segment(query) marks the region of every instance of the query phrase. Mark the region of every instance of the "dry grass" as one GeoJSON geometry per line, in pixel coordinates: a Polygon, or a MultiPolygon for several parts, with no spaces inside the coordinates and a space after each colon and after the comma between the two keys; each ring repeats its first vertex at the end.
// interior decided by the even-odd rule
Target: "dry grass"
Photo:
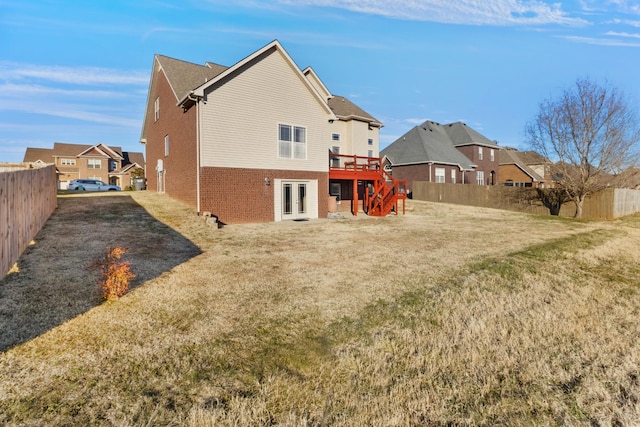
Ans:
{"type": "Polygon", "coordinates": [[[20,269],[0,282],[0,344],[5,350],[0,356],[0,423],[11,425],[323,425],[632,425],[640,419],[639,275],[640,217],[600,224],[457,206],[411,202],[407,216],[229,226],[219,230],[210,228],[181,205],[161,195],[141,192],[61,198],[58,210],[19,262],[20,269]],[[129,247],[136,288],[118,302],[101,304],[96,289],[97,276],[87,267],[108,243],[129,247]]]}

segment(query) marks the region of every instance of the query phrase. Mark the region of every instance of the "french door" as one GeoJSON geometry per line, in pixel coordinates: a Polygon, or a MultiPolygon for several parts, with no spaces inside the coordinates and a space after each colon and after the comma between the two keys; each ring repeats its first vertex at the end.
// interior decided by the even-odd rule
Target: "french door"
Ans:
{"type": "Polygon", "coordinates": [[[309,198],[308,196],[309,190],[307,182],[282,181],[282,206],[282,220],[295,219],[302,219],[309,218],[308,206],[309,202],[309,198]]]}

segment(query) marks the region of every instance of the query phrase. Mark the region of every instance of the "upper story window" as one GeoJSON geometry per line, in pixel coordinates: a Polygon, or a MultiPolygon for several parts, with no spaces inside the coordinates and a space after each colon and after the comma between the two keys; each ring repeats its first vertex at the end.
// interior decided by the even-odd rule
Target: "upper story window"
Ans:
{"type": "Polygon", "coordinates": [[[490,159],[492,162],[495,161],[495,156],[494,149],[490,149],[490,159]]]}
{"type": "Polygon", "coordinates": [[[154,106],[155,121],[157,121],[159,118],[159,111],[160,107],[159,102],[159,97],[155,99],[154,106]]]}
{"type": "Polygon", "coordinates": [[[115,160],[111,160],[109,164],[110,164],[109,170],[112,171],[116,169],[117,169],[117,161],[115,160]]]}
{"type": "Polygon", "coordinates": [[[169,135],[165,135],[164,141],[165,149],[165,156],[168,156],[169,154],[169,135]]]}
{"type": "Polygon", "coordinates": [[[482,147],[478,147],[478,158],[479,160],[483,160],[483,149],[482,147]]]}
{"type": "Polygon", "coordinates": [[[332,133],[332,141],[334,141],[339,142],[341,138],[339,133],[332,133]]]}
{"type": "Polygon", "coordinates": [[[88,159],[88,163],[87,167],[90,169],[100,169],[101,167],[101,159],[88,159]]]}
{"type": "Polygon", "coordinates": [[[306,127],[295,126],[283,124],[279,124],[279,133],[278,137],[279,141],[279,148],[278,152],[280,158],[306,159],[306,127]]]}
{"type": "Polygon", "coordinates": [[[370,138],[368,140],[368,145],[373,145],[373,140],[374,139],[370,138]]]}
{"type": "Polygon", "coordinates": [[[72,159],[62,158],[61,161],[61,165],[64,166],[75,166],[76,164],[76,159],[72,159]]]}

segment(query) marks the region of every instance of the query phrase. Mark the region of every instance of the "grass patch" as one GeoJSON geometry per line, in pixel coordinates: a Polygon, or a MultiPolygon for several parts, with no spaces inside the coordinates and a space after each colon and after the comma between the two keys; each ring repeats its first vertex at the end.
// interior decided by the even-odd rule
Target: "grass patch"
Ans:
{"type": "MultiPolygon", "coordinates": [[[[407,217],[232,226],[213,230],[192,215],[187,208],[161,196],[138,191],[127,203],[147,216],[130,219],[139,224],[140,247],[131,244],[132,270],[144,266],[138,287],[115,303],[92,305],[0,353],[0,423],[11,425],[191,425],[520,425],[631,424],[640,417],[637,403],[640,397],[637,317],[640,301],[637,293],[640,231],[624,224],[542,220],[529,215],[440,204],[415,203],[407,217]],[[487,225],[500,221],[500,235],[487,225]],[[526,240],[512,238],[529,229],[526,240]]],[[[29,275],[36,285],[31,294],[61,291],[37,273],[39,261],[60,250],[59,242],[70,232],[64,218],[54,218],[41,242],[24,256],[19,274],[0,283],[4,308],[12,306],[29,275]]],[[[83,264],[61,262],[59,267],[78,274],[83,264]]],[[[19,306],[37,312],[44,311],[43,300],[19,306]]],[[[87,197],[69,210],[85,209],[94,199],[87,197]]],[[[131,228],[114,229],[113,239],[123,238],[131,228]]],[[[109,199],[96,196],[95,203],[106,211],[109,199]]],[[[83,288],[70,275],[65,289],[83,288]]],[[[105,212],[99,221],[110,221],[118,215],[105,212]]],[[[1,320],[7,324],[10,313],[3,309],[1,320]]]]}

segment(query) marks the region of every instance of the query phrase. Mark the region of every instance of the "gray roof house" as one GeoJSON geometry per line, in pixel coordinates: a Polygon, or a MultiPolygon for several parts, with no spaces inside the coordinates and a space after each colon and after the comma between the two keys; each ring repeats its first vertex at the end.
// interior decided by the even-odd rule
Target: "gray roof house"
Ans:
{"type": "Polygon", "coordinates": [[[498,168],[498,157],[496,153],[499,149],[497,144],[463,123],[459,122],[442,125],[436,122],[428,120],[420,125],[414,127],[380,152],[386,168],[391,170],[395,178],[408,181],[409,190],[413,181],[422,181],[442,183],[459,183],[483,185],[488,184],[496,184],[498,168]]]}

